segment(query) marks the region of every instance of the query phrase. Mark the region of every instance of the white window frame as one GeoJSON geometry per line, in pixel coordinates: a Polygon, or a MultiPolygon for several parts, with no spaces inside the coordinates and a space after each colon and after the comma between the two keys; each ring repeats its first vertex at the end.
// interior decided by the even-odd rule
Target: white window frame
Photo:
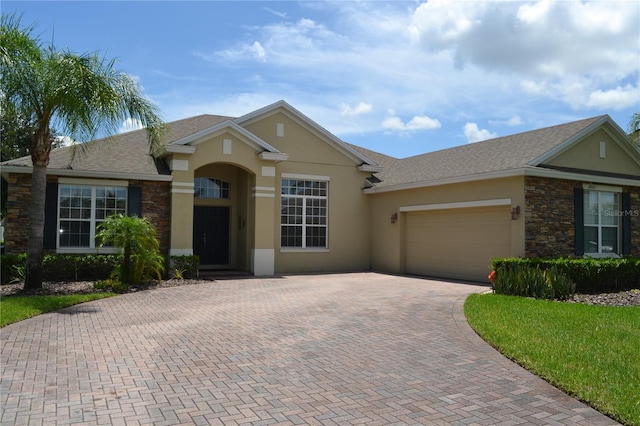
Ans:
{"type": "Polygon", "coordinates": [[[293,226],[289,224],[282,223],[282,219],[280,219],[280,251],[287,252],[302,251],[307,252],[312,251],[317,252],[329,251],[329,204],[330,178],[326,176],[282,173],[280,183],[280,210],[282,210],[284,198],[297,198],[303,200],[302,209],[302,224],[299,225],[302,229],[301,246],[282,246],[282,229],[286,226],[293,226]],[[326,185],[325,195],[315,196],[317,195],[295,194],[287,194],[283,193],[284,183],[285,180],[292,181],[301,181],[322,182],[326,185]],[[320,225],[311,223],[307,223],[307,200],[325,200],[325,209],[324,224],[320,225]],[[319,225],[325,229],[325,242],[324,246],[307,246],[306,241],[307,227],[318,227],[319,225]]]}
{"type": "Polygon", "coordinates": [[[584,217],[583,232],[585,244],[584,251],[584,255],[588,257],[596,257],[619,256],[621,251],[622,237],[622,229],[621,218],[618,213],[620,211],[621,199],[621,191],[616,188],[597,188],[584,189],[584,200],[583,213],[584,217]],[[616,237],[617,247],[612,247],[611,251],[604,251],[603,240],[603,229],[611,229],[616,228],[616,237]],[[597,194],[597,199],[596,203],[597,209],[597,224],[587,223],[587,215],[590,211],[590,206],[587,202],[591,194],[597,194]],[[597,231],[596,251],[589,251],[587,241],[587,228],[595,228],[597,231]],[[615,195],[617,206],[612,210],[604,206],[601,199],[604,194],[615,195]],[[615,216],[617,220],[617,224],[605,224],[603,220],[604,216],[615,216]]]}
{"type": "MultiPolygon", "coordinates": [[[[124,214],[128,211],[128,186],[126,182],[114,181],[106,181],[99,184],[91,184],[91,182],[79,182],[74,179],[64,180],[60,179],[58,187],[57,202],[57,209],[56,214],[57,218],[56,249],[57,253],[67,253],[71,254],[78,253],[98,253],[98,248],[95,243],[96,227],[105,219],[96,219],[96,194],[98,189],[123,189],[126,191],[124,199],[125,203],[124,214]],[[87,219],[77,219],[61,218],[60,215],[62,191],[64,187],[79,187],[90,188],[91,192],[91,198],[90,217],[87,219]],[[81,246],[61,247],[60,242],[60,238],[62,230],[61,225],[63,221],[89,222],[89,246],[81,246]]],[[[104,247],[99,249],[101,253],[116,253],[119,249],[111,247],[104,247]]]]}

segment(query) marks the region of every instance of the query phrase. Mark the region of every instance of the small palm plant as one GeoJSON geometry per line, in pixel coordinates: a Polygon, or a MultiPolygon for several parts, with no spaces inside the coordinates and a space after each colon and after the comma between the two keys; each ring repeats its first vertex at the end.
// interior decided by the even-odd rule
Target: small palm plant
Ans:
{"type": "Polygon", "coordinates": [[[153,274],[160,280],[164,271],[164,259],[159,253],[159,242],[156,236],[155,229],[148,219],[135,216],[125,216],[121,214],[115,214],[106,219],[103,223],[99,225],[96,241],[100,247],[108,244],[122,249],[123,261],[119,268],[119,273],[122,283],[126,285],[137,285],[145,278],[153,274]]]}

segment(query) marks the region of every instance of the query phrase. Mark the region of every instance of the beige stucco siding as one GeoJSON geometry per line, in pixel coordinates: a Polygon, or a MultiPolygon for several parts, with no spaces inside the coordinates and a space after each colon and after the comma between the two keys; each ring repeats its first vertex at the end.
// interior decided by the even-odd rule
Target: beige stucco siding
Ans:
{"type": "MultiPolygon", "coordinates": [[[[425,210],[444,205],[460,206],[461,209],[469,208],[467,203],[482,203],[491,200],[510,200],[509,211],[511,207],[520,206],[521,212],[517,220],[510,221],[510,256],[524,256],[524,219],[526,212],[524,208],[524,184],[523,177],[512,177],[437,186],[383,193],[371,194],[372,255],[371,259],[372,269],[385,272],[400,273],[407,273],[407,232],[411,231],[407,226],[407,216],[414,212],[400,212],[410,207],[417,207],[416,211],[420,211],[420,206],[425,206],[425,210]],[[397,220],[393,224],[392,215],[397,215],[397,220]]],[[[470,246],[477,246],[477,242],[471,241],[470,246]]]]}
{"type": "Polygon", "coordinates": [[[278,170],[280,178],[282,173],[320,175],[329,178],[328,212],[328,250],[308,249],[302,250],[280,249],[280,199],[281,182],[278,183],[278,193],[276,199],[277,216],[276,239],[276,271],[281,273],[288,272],[354,271],[369,270],[370,243],[369,208],[369,199],[362,191],[364,176],[353,166],[349,167],[326,165],[321,168],[313,167],[300,163],[287,163],[279,163],[278,170]]]}
{"type": "Polygon", "coordinates": [[[552,166],[621,174],[639,176],[640,174],[640,166],[622,147],[603,127],[596,132],[545,163],[552,166]],[[601,157],[601,142],[604,143],[604,151],[601,157]]]}
{"type": "Polygon", "coordinates": [[[353,167],[357,165],[355,160],[349,158],[332,144],[329,140],[301,124],[284,113],[278,113],[246,126],[247,130],[257,135],[265,141],[290,156],[286,164],[297,163],[315,166],[317,171],[329,166],[336,166],[353,167]],[[283,136],[278,136],[277,130],[280,123],[283,136]]]}
{"type": "Polygon", "coordinates": [[[328,143],[284,116],[275,116],[266,126],[275,129],[276,123],[284,123],[284,136],[268,142],[290,155],[289,160],[277,164],[277,181],[275,242],[277,248],[275,258],[276,272],[311,272],[368,270],[370,249],[369,226],[369,200],[362,190],[366,178],[369,174],[358,171],[357,164],[328,143]],[[298,176],[328,178],[329,189],[328,202],[328,250],[311,249],[297,250],[280,248],[280,198],[282,178],[283,174],[298,176]]]}

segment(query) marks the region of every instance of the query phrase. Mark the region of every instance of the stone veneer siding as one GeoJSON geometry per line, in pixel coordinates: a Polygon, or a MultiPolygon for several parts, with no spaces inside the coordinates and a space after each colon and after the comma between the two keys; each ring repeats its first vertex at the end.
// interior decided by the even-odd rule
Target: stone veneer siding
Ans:
{"type": "MultiPolygon", "coordinates": [[[[525,257],[542,257],[575,256],[574,188],[582,188],[585,182],[537,177],[525,177],[525,257]]],[[[630,193],[631,203],[631,255],[640,256],[640,189],[636,187],[623,187],[623,192],[630,193]]]]}
{"type": "MultiPolygon", "coordinates": [[[[31,174],[9,174],[8,179],[9,183],[7,209],[7,215],[5,225],[5,245],[6,253],[24,253],[27,249],[29,218],[27,213],[29,204],[31,183],[31,174]]],[[[142,186],[142,216],[149,218],[156,230],[156,235],[160,242],[160,249],[162,254],[168,254],[170,241],[170,182],[144,181],[129,181],[129,186],[142,186]]],[[[48,176],[48,181],[53,182],[57,181],[57,176],[48,176]]],[[[55,253],[55,250],[46,250],[48,254],[55,253]]]]}

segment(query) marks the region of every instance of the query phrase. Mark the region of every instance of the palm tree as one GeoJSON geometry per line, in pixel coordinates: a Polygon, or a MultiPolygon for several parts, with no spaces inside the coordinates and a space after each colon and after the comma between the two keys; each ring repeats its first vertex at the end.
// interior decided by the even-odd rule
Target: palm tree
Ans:
{"type": "Polygon", "coordinates": [[[2,102],[29,119],[35,130],[29,142],[29,150],[33,168],[29,215],[30,219],[27,254],[27,272],[24,289],[42,288],[42,273],[44,214],[46,187],[46,172],[52,147],[51,128],[53,124],[61,134],[67,134],[77,141],[90,140],[100,131],[114,135],[125,118],[137,119],[148,131],[151,151],[155,153],[161,142],[163,123],[157,108],[143,96],[139,84],[130,76],[115,68],[115,61],[107,61],[96,53],[75,54],[67,50],[58,50],[51,46],[43,46],[40,41],[32,36],[32,27],[21,28],[20,19],[12,15],[2,14],[0,40],[0,82],[2,102]]]}

